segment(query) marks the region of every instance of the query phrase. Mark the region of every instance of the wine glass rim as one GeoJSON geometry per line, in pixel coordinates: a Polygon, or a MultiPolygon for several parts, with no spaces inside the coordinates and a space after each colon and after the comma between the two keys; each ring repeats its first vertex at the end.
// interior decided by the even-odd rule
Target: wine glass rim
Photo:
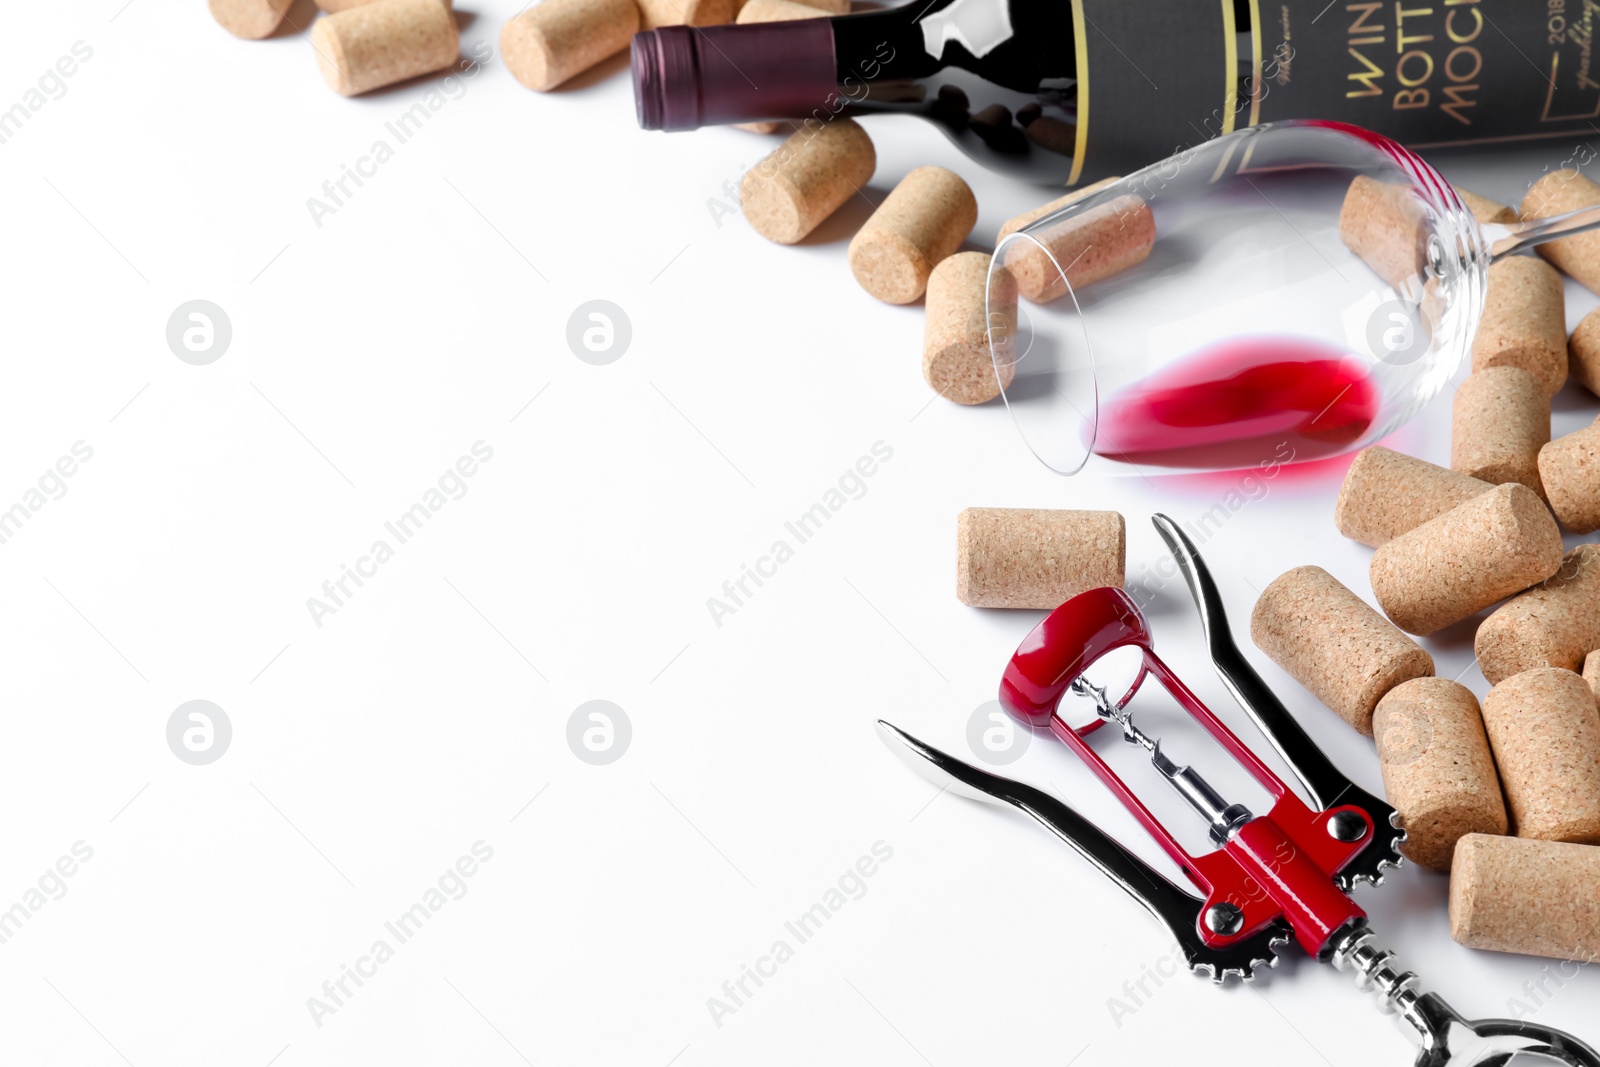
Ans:
{"type": "MultiPolygon", "coordinates": [[[[1061,279],[1066,297],[1070,298],[1084,348],[1085,365],[1089,373],[1089,412],[1085,412],[1070,398],[1056,390],[1059,396],[1083,418],[1086,432],[1080,436],[1079,453],[1071,463],[1058,464],[1041,453],[1013,405],[1003,374],[998,351],[993,339],[995,310],[988,304],[993,284],[986,285],[985,310],[990,356],[1002,399],[1019,435],[1030,452],[1049,470],[1067,477],[1081,472],[1093,454],[1099,431],[1099,384],[1092,343],[1075,290],[1066,271],[1050,248],[1029,232],[1031,225],[1009,234],[998,242],[991,258],[990,269],[991,283],[995,271],[1006,269],[1003,252],[1020,239],[1024,239],[1046,258],[1061,279]]],[[[1013,369],[1021,362],[1022,356],[1017,356],[1010,361],[1013,369]]],[[[1021,315],[1025,303],[1019,299],[1016,312],[1021,315]]]]}

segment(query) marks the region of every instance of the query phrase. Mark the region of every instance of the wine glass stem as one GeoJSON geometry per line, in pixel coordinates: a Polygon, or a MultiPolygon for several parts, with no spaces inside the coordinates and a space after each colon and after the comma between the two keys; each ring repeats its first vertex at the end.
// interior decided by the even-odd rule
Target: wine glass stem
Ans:
{"type": "Polygon", "coordinates": [[[1497,260],[1521,249],[1594,230],[1600,227],[1600,204],[1549,217],[1508,224],[1483,224],[1482,228],[1492,245],[1493,258],[1497,260]]]}

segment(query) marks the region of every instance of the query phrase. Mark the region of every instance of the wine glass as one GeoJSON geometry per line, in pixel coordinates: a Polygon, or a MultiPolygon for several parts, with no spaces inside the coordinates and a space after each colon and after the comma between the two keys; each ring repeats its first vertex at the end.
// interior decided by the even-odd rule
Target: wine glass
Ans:
{"type": "Polygon", "coordinates": [[[1478,222],[1440,174],[1413,153],[1384,137],[1339,122],[1297,121],[1258,126],[1204,143],[1134,174],[1096,186],[1001,240],[990,265],[987,298],[990,350],[1004,400],[1031,451],[1056,472],[1262,469],[1336,455],[1374,443],[1413,416],[1449,382],[1470,348],[1483,305],[1489,263],[1519,248],[1600,226],[1600,208],[1510,225],[1478,222]]]}

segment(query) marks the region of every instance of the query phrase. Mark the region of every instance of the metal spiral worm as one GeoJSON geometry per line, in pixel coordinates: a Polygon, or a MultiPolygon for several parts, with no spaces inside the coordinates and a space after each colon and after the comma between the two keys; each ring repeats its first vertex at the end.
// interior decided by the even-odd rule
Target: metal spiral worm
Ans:
{"type": "Polygon", "coordinates": [[[1399,1014],[1421,1034],[1427,1031],[1417,1007],[1419,996],[1416,990],[1419,979],[1414,972],[1397,970],[1391,963],[1396,957],[1395,953],[1378,947],[1374,943],[1375,935],[1369,928],[1361,927],[1348,932],[1334,948],[1331,961],[1338,970],[1352,973],[1359,990],[1376,992],[1380,1009],[1386,1013],[1399,1014]]]}

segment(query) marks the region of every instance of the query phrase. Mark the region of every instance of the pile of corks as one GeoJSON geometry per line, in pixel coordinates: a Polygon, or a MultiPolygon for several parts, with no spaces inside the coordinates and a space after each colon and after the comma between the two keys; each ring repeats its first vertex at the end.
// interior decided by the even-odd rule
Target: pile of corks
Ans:
{"type": "MultiPolygon", "coordinates": [[[[1451,936],[1469,947],[1587,961],[1600,954],[1600,543],[1564,550],[1562,531],[1582,535],[1600,529],[1600,423],[1551,441],[1550,399],[1572,375],[1590,394],[1600,392],[1600,309],[1566,335],[1561,270],[1600,294],[1600,234],[1567,238],[1539,248],[1544,260],[1514,255],[1492,265],[1469,375],[1454,399],[1451,469],[1376,446],[1358,453],[1347,472],[1333,513],[1342,534],[1373,548],[1369,582],[1381,613],[1319,566],[1297,567],[1269,584],[1252,610],[1251,635],[1258,647],[1357,731],[1374,738],[1386,792],[1408,834],[1402,852],[1415,863],[1448,874],[1451,936]],[[1465,623],[1493,606],[1474,631],[1477,662],[1491,687],[1482,701],[1458,681],[1435,677],[1434,658],[1413,639],[1465,623]]],[[[974,606],[1049,609],[1085,589],[1125,583],[1125,522],[1116,512],[972,509],[958,517],[957,597],[974,606]]],[[[1346,200],[1344,240],[1383,277],[1414,268],[1413,195],[1403,187],[1372,188],[1358,177],[1346,200]]],[[[1480,220],[1493,223],[1539,218],[1600,203],[1600,186],[1565,169],[1542,177],[1517,211],[1466,193],[1461,199],[1480,220]]]]}
{"type": "MultiPolygon", "coordinates": [[[[926,296],[922,366],[925,380],[938,394],[961,404],[981,404],[998,396],[1012,369],[991,359],[990,336],[1007,337],[1014,326],[1017,294],[1043,303],[1065,294],[1067,281],[1078,288],[1138,264],[1149,254],[1155,239],[1153,214],[1138,196],[1117,198],[1076,215],[1056,240],[1013,245],[998,290],[989,292],[990,255],[958,251],[977,223],[977,202],[966,181],[943,167],[916,168],[881,202],[850,243],[847,261],[863,289],[888,304],[910,304],[926,296]],[[1050,256],[1065,264],[1066,279],[1050,256]]],[[[849,11],[847,0],[544,0],[508,19],[500,36],[502,58],[515,77],[531,90],[549,91],[627,47],[635,33],[665,25],[773,22],[825,17],[849,11]]],[[[876,153],[867,133],[853,121],[824,114],[798,122],[763,121],[740,127],[757,133],[795,132],[745,175],[740,188],[743,213],[755,231],[780,244],[797,244],[853,197],[860,196],[876,170],[876,153]]],[[[460,34],[449,0],[315,0],[323,13],[309,33],[325,81],[340,94],[356,95],[457,66],[460,34]]],[[[241,38],[260,39],[276,34],[294,0],[208,0],[212,14],[222,26],[241,38]]],[[[1078,199],[1099,192],[1110,180],[1071,193],[1004,224],[995,241],[1078,199]]]]}
{"type": "MultiPolygon", "coordinates": [[[[844,13],[850,0],[810,0],[806,5],[785,0],[545,0],[523,10],[503,24],[500,40],[503,59],[514,76],[528,88],[547,92],[628,47],[635,32],[667,25],[705,26],[727,23],[773,21],[844,13]]],[[[324,15],[311,26],[311,38],[325,81],[342,95],[356,95],[456,66],[459,56],[459,31],[449,0],[315,0],[324,15]]],[[[214,19],[235,36],[255,41],[277,33],[296,0],[207,0],[214,19]]]]}
{"type": "MultiPolygon", "coordinates": [[[[1451,935],[1465,946],[1588,961],[1600,957],[1600,601],[1600,543],[1563,550],[1562,531],[1584,535],[1600,529],[1600,421],[1552,441],[1550,401],[1572,375],[1590,394],[1600,392],[1600,310],[1589,315],[1566,337],[1563,272],[1600,293],[1600,238],[1582,234],[1492,264],[1468,377],[1454,396],[1450,469],[1375,446],[1355,456],[1335,505],[1335,524],[1344,535],[1371,547],[1370,584],[1381,614],[1319,567],[1297,567],[1270,584],[1256,604],[1251,633],[1258,646],[1354,728],[1375,738],[1386,790],[1409,832],[1404,854],[1419,864],[1450,874],[1451,935]],[[1457,681],[1434,677],[1433,658],[1412,639],[1466,622],[1498,604],[1474,629],[1477,663],[1491,687],[1482,701],[1457,681]]],[[[1347,198],[1342,228],[1347,244],[1384,276],[1384,263],[1402,262],[1411,229],[1386,190],[1363,189],[1359,178],[1347,198]]],[[[1494,224],[1541,218],[1600,203],[1600,187],[1572,170],[1557,170],[1532,185],[1519,210],[1464,196],[1478,219],[1494,224]]]]}

